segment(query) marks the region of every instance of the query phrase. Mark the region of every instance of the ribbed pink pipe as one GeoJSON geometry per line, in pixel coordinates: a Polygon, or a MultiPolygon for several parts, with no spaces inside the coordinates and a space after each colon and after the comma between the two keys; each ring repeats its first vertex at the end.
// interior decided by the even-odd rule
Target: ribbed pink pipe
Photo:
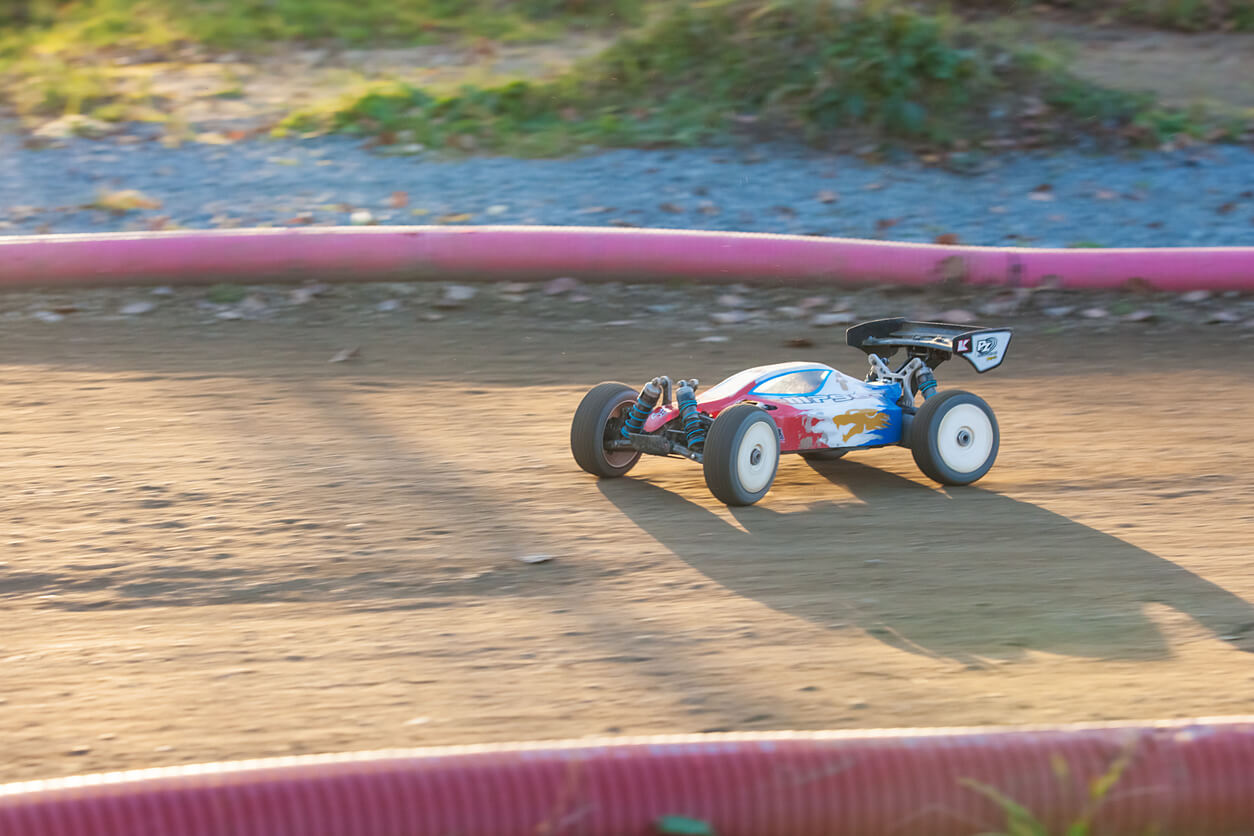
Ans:
{"type": "Polygon", "coordinates": [[[1134,279],[1165,291],[1254,289],[1254,248],[1037,250],[913,244],[816,237],[673,230],[558,227],[377,227],[185,231],[124,234],[49,235],[0,238],[0,286],[121,285],[125,284],[298,281],[311,278],[342,280],[539,280],[567,274],[588,280],[761,282],[925,284],[959,276],[973,284],[1035,286],[1050,280],[1075,289],[1114,289],[1134,279]]]}
{"type": "Polygon", "coordinates": [[[141,771],[0,786],[0,834],[27,836],[466,836],[648,834],[665,815],[705,821],[720,836],[855,834],[859,836],[940,836],[1007,831],[1007,812],[976,786],[988,787],[1026,808],[1053,834],[1091,814],[1094,834],[1229,834],[1254,832],[1254,717],[1134,726],[1082,726],[1012,730],[929,730],[745,734],[450,748],[294,758],[141,771]],[[1124,763],[1100,801],[1092,801],[1094,782],[1124,763]]]}

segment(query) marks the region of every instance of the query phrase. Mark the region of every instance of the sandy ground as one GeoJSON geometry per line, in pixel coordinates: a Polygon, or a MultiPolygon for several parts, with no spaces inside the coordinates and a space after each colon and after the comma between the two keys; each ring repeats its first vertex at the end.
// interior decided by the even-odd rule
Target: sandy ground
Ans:
{"type": "Polygon", "coordinates": [[[1023,324],[1007,366],[985,377],[948,364],[941,383],[978,392],[998,411],[1004,435],[999,463],[978,487],[942,491],[922,478],[906,450],[872,451],[822,466],[789,457],[763,503],[733,512],[711,500],[698,467],[683,460],[645,460],[628,479],[599,483],[576,468],[567,449],[568,418],[585,389],[604,378],[637,382],[658,373],[714,379],[755,363],[812,356],[856,372],[864,361],[834,331],[812,331],[813,349],[783,348],[795,327],[764,324],[725,344],[700,343],[681,329],[528,318],[507,312],[417,323],[413,317],[171,325],[160,317],[59,323],[11,322],[0,333],[7,488],[0,574],[0,730],[7,745],[0,780],[210,760],[415,745],[645,733],[1074,721],[1248,712],[1254,687],[1254,449],[1251,341],[1213,327],[1119,328],[1090,335],[1023,324]],[[330,365],[326,358],[343,346],[361,345],[360,360],[330,365]]]}

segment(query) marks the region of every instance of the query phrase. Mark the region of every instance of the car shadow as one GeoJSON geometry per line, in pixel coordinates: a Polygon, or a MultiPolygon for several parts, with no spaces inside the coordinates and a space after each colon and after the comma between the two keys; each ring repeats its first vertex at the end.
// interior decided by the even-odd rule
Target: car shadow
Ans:
{"type": "Polygon", "coordinates": [[[800,478],[812,472],[853,495],[851,500],[818,503],[803,511],[777,513],[768,504],[727,510],[734,521],[647,481],[630,478],[599,482],[601,493],[622,512],[681,559],[726,588],[781,612],[836,629],[854,627],[900,650],[976,664],[1022,657],[1032,650],[1095,659],[1155,659],[1172,655],[1160,629],[1160,620],[1188,616],[1207,633],[1254,651],[1254,606],[1217,585],[1140,547],[1029,503],[975,487],[942,490],[846,459],[834,462],[803,464],[800,478]]]}

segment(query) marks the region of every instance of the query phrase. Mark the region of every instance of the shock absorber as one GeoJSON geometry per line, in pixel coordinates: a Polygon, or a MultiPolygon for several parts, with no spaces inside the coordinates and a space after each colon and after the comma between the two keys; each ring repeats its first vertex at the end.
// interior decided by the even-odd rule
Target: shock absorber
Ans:
{"type": "Polygon", "coordinates": [[[687,446],[690,450],[696,451],[703,447],[705,436],[705,430],[699,416],[695,395],[699,380],[679,380],[676,390],[676,399],[682,423],[686,434],[687,446]]]}
{"type": "Polygon", "coordinates": [[[659,378],[655,378],[643,386],[636,400],[629,409],[621,434],[623,438],[629,438],[630,434],[643,432],[644,423],[656,405],[661,394],[662,389],[659,378]]]}
{"type": "Polygon", "coordinates": [[[919,382],[918,390],[922,395],[925,400],[934,395],[938,384],[934,376],[930,370],[925,369],[919,373],[917,378],[919,382]]]}

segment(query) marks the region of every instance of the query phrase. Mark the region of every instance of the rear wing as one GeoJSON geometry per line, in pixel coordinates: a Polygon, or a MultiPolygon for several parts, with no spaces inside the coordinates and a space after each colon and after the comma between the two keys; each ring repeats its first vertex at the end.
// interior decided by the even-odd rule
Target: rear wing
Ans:
{"type": "Polygon", "coordinates": [[[875,353],[889,358],[901,347],[921,349],[943,355],[934,359],[933,365],[953,355],[964,357],[980,374],[1001,365],[1013,334],[1009,328],[992,329],[953,324],[909,321],[903,318],[889,318],[862,323],[847,329],[847,344],[868,354],[875,353]]]}

